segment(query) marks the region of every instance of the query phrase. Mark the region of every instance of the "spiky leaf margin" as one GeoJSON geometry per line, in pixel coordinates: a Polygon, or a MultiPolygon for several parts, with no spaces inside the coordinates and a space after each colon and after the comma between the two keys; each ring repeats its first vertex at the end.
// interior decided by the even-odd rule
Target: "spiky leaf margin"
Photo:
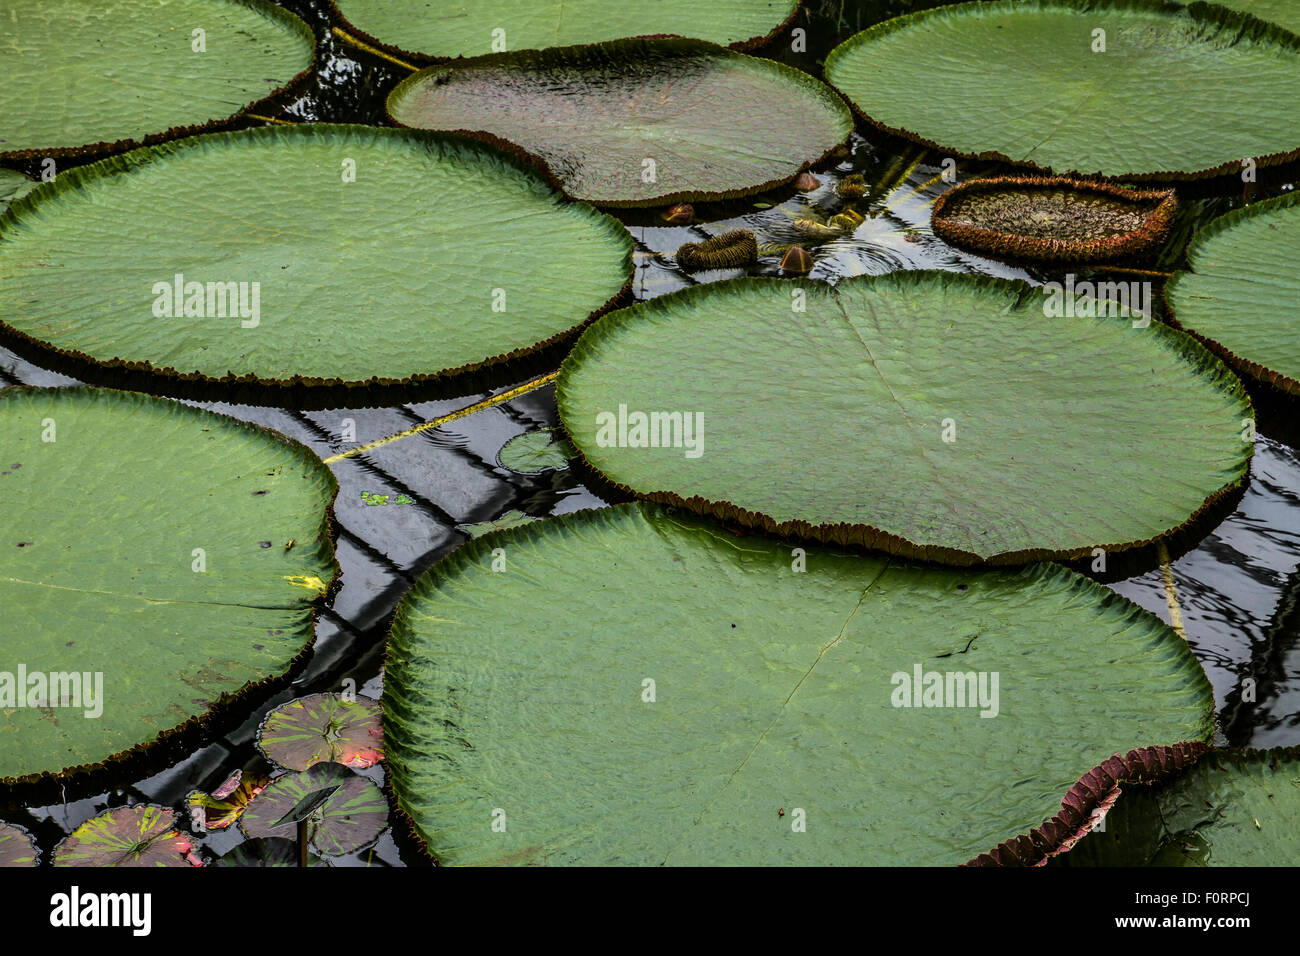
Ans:
{"type": "Polygon", "coordinates": [[[1167,236],[1179,205],[1175,190],[1129,190],[1117,185],[1065,177],[993,177],[967,181],[942,194],[932,207],[931,224],[935,234],[950,244],[997,257],[1054,262],[1096,263],[1140,255],[1158,246],[1167,236]],[[946,207],[971,194],[1017,190],[1028,192],[1047,190],[1072,190],[1085,195],[1092,194],[1148,208],[1147,215],[1139,229],[1101,239],[1085,240],[1034,237],[957,223],[945,217],[946,207]]]}

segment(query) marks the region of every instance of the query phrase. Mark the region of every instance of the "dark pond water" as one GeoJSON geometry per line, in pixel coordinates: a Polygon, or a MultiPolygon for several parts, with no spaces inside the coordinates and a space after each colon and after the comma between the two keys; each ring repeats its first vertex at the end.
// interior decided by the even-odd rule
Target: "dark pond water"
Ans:
{"type": "MultiPolygon", "coordinates": [[[[470,537],[464,527],[515,513],[541,518],[604,504],[567,470],[524,476],[498,465],[497,452],[508,439],[527,431],[556,426],[553,390],[547,387],[331,465],[341,489],[336,505],[342,586],[320,618],[314,656],[293,686],[237,716],[244,719],[149,778],[114,781],[116,789],[55,805],[8,808],[2,815],[33,830],[46,856],[71,829],[108,807],[147,802],[182,808],[190,790],[214,788],[236,768],[267,768],[252,742],[263,715],[288,699],[354,684],[359,693],[379,697],[387,625],[397,600],[426,568],[470,537]],[[388,505],[367,504],[362,493],[388,495],[388,505]]],[[[1261,747],[1300,744],[1300,451],[1264,433],[1258,438],[1250,482],[1236,510],[1185,554],[1176,555],[1167,573],[1159,565],[1111,586],[1168,622],[1174,607],[1214,686],[1220,719],[1217,742],[1261,747]],[[1255,701],[1241,699],[1245,679],[1256,682],[1255,701]]],[[[930,207],[943,189],[941,157],[872,133],[853,136],[848,152],[815,171],[823,185],[810,195],[783,190],[732,204],[697,207],[698,225],[666,227],[652,210],[622,215],[637,244],[634,294],[642,299],[740,273],[724,271],[689,277],[658,257],[688,241],[742,227],[754,230],[765,253],[754,273],[779,274],[780,249],[799,240],[795,218],[825,219],[838,208],[833,184],[848,172],[860,172],[872,188],[869,218],[854,233],[814,248],[813,277],[829,280],[901,269],[937,268],[1042,281],[1047,277],[959,251],[934,238],[929,226],[930,207]]],[[[321,44],[316,72],[303,88],[258,112],[281,120],[384,123],[384,96],[409,71],[345,44],[333,35],[321,0],[280,0],[316,27],[321,44]]],[[[203,406],[271,427],[330,457],[352,446],[338,440],[345,419],[353,419],[358,443],[373,441],[438,418],[493,393],[381,407],[303,411],[211,402],[203,406]]],[[[807,54],[780,47],[764,53],[818,74],[821,59],[836,42],[884,17],[933,3],[812,1],[802,15],[809,38],[807,54]]],[[[335,865],[421,865],[425,862],[401,832],[388,831],[374,847],[334,861],[335,865]]],[[[1178,228],[1185,231],[1241,202],[1240,183],[1198,188],[1178,228]]],[[[0,384],[65,385],[74,381],[0,347],[0,384]]],[[[242,839],[237,831],[195,836],[210,857],[224,853],[242,839]]],[[[1171,250],[1148,267],[1165,271],[1178,267],[1181,243],[1171,242],[1171,250]]],[[[1265,196],[1291,188],[1295,169],[1260,189],[1265,196]]],[[[962,164],[959,180],[989,171],[984,164],[962,164]]],[[[364,773],[382,783],[382,766],[364,773]]],[[[1159,461],[1152,462],[1152,481],[1159,481],[1159,461]]]]}

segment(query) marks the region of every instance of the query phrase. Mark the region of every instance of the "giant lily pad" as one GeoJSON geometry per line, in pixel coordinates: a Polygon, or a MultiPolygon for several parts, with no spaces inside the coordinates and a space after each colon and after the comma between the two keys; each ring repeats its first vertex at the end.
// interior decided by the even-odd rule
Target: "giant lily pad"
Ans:
{"type": "Polygon", "coordinates": [[[636,503],[551,519],[465,544],[419,581],[399,605],[389,640],[383,697],[391,787],[427,848],[445,864],[958,864],[1038,826],[1031,853],[1041,855],[1075,832],[1090,809],[1086,802],[1063,803],[1084,775],[1118,751],[1207,738],[1212,708],[1210,685],[1185,643],[1162,622],[1106,589],[1056,565],[972,572],[849,556],[746,537],[636,503]],[[505,549],[509,570],[494,573],[495,549],[505,549]]]}
{"type": "Polygon", "coordinates": [[[1292,0],[1212,0],[1220,5],[1251,15],[1275,24],[1293,33],[1300,35],[1300,6],[1292,0]]]}
{"type": "Polygon", "coordinates": [[[254,838],[295,836],[299,822],[307,822],[310,844],[323,855],[338,856],[361,849],[379,837],[387,826],[388,805],[383,793],[375,783],[336,763],[317,763],[305,771],[287,774],[276,779],[253,802],[240,820],[239,826],[247,836],[254,838]]]}
{"type": "Polygon", "coordinates": [[[333,0],[333,6],[354,30],[383,45],[443,58],[608,41],[625,37],[669,34],[691,37],[745,49],[775,33],[796,12],[797,0],[713,0],[703,5],[691,0],[656,0],[652,3],[630,3],[625,0],[554,0],[550,2],[503,0],[439,2],[433,10],[428,0],[333,0]]]}
{"type": "Polygon", "coordinates": [[[745,195],[787,182],[843,141],[853,129],[850,111],[833,91],[801,71],[690,39],[631,39],[587,46],[483,56],[450,66],[436,66],[407,78],[389,95],[388,110],[393,119],[407,126],[460,132],[514,144],[545,161],[573,197],[607,205],[630,206],[745,195]]]}
{"type": "Polygon", "coordinates": [[[1073,865],[1144,866],[1293,866],[1300,857],[1300,748],[1268,750],[1216,750],[1201,758],[1190,770],[1150,788],[1127,786],[1102,830],[1089,835],[1061,861],[1073,865]]]}
{"type": "Polygon", "coordinates": [[[173,811],[157,806],[139,805],[108,810],[78,826],[54,851],[54,865],[61,867],[119,867],[202,866],[189,837],[174,829],[175,815],[173,811]]]}
{"type": "Polygon", "coordinates": [[[265,755],[277,764],[291,770],[305,770],[316,763],[331,762],[355,769],[366,769],[383,759],[383,739],[378,702],[370,698],[360,696],[350,700],[338,694],[323,693],[288,702],[267,715],[258,731],[258,744],[265,755]]]}
{"type": "Polygon", "coordinates": [[[338,487],[331,474],[307,448],[248,424],[163,399],[109,390],[11,388],[0,393],[0,599],[6,617],[5,670],[0,675],[0,781],[29,780],[121,757],[204,720],[243,692],[285,676],[313,639],[313,605],[337,573],[326,515],[338,487]],[[292,551],[277,545],[295,539],[292,551]]]}
{"type": "Polygon", "coordinates": [[[1177,274],[1167,285],[1164,293],[1177,321],[1243,372],[1299,396],[1300,392],[1300,195],[1287,195],[1237,210],[1218,219],[1197,234],[1187,249],[1190,271],[1177,274]]]}
{"type": "Polygon", "coordinates": [[[314,44],[311,31],[300,19],[277,6],[258,0],[109,0],[90,4],[80,0],[6,0],[0,58],[6,64],[6,79],[0,90],[0,154],[55,155],[77,151],[88,143],[98,147],[157,139],[177,127],[195,127],[222,119],[284,87],[311,68],[314,44]]]}
{"type": "Polygon", "coordinates": [[[255,380],[262,383],[357,384],[437,379],[515,357],[566,336],[619,294],[631,276],[631,240],[617,221],[584,206],[565,203],[534,171],[489,147],[435,134],[360,127],[303,125],[207,135],[140,151],[62,174],[52,187],[17,202],[0,221],[0,320],[21,337],[88,362],[190,378],[255,380]]]}
{"type": "Polygon", "coordinates": [[[1002,280],[933,271],[847,279],[834,287],[805,280],[743,279],[693,288],[614,312],[589,329],[566,360],[557,384],[559,412],[574,446],[607,480],[636,494],[776,531],[955,563],[1011,563],[1133,547],[1173,532],[1244,480],[1250,455],[1251,406],[1237,378],[1194,340],[1147,318],[1091,316],[1103,303],[1002,280]],[[644,374],[646,355],[654,356],[654,375],[644,374]],[[1049,316],[1054,301],[1067,313],[1049,316]]]}
{"type": "Polygon", "coordinates": [[[1181,10],[1153,0],[1001,0],[940,7],[884,22],[851,38],[827,56],[826,77],[876,125],[959,155],[1005,160],[1053,170],[1119,177],[1170,179],[1237,171],[1246,157],[1266,165],[1300,155],[1300,39],[1272,25],[1203,3],[1181,10]],[[1242,110],[1242,102],[1261,104],[1259,109],[1242,110]]]}

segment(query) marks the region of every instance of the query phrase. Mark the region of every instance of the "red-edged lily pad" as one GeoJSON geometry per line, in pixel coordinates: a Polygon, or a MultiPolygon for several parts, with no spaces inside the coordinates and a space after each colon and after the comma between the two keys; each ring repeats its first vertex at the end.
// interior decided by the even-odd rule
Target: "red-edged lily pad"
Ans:
{"type": "Polygon", "coordinates": [[[190,838],[174,829],[176,814],[165,808],[147,805],[139,805],[108,810],[80,825],[54,850],[54,866],[117,866],[132,867],[155,866],[203,866],[195,852],[190,838]]]}
{"type": "Polygon", "coordinates": [[[338,694],[322,693],[294,700],[271,712],[264,721],[259,731],[259,746],[268,759],[287,769],[301,771],[319,763],[332,762],[354,769],[365,769],[383,760],[383,734],[378,701],[364,697],[348,700],[338,694]]]}

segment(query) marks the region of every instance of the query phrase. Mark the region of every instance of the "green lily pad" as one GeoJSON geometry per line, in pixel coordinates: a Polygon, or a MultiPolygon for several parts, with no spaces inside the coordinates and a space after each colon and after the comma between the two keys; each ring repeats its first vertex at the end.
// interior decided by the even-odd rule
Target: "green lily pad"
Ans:
{"type": "Polygon", "coordinates": [[[1292,0],[1213,0],[1218,4],[1240,12],[1246,13],[1279,26],[1295,34],[1300,34],[1300,6],[1292,0]]]}
{"type": "Polygon", "coordinates": [[[245,693],[283,679],[313,640],[313,608],[337,573],[326,517],[338,485],[311,450],[258,427],[168,400],[112,390],[11,388],[0,391],[0,597],[8,624],[5,670],[0,673],[0,783],[26,782],[128,756],[207,719],[245,693]],[[261,547],[262,539],[298,541],[293,551],[261,547]]]}
{"type": "Polygon", "coordinates": [[[958,864],[1041,824],[1040,854],[1055,846],[1089,809],[1086,802],[1067,810],[1062,800],[1093,767],[1133,747],[1203,740],[1211,733],[1211,687],[1184,641],[1158,619],[1082,576],[1050,563],[1017,570],[963,571],[845,555],[734,535],[710,523],[631,504],[555,518],[468,543],[427,573],[400,602],[390,638],[383,698],[391,789],[429,850],[444,864],[958,864]],[[491,570],[498,547],[510,556],[506,574],[491,570]],[[528,627],[517,626],[520,607],[529,608],[528,627]]]}
{"type": "Polygon", "coordinates": [[[275,837],[294,837],[299,819],[308,819],[311,845],[323,855],[336,856],[356,851],[375,841],[387,827],[388,805],[381,789],[373,782],[336,763],[317,763],[304,771],[292,773],[276,778],[252,804],[240,819],[240,829],[250,838],[275,837]],[[302,807],[306,814],[297,812],[302,807]]]}
{"type": "MultiPolygon", "coordinates": [[[[298,846],[292,839],[271,837],[246,840],[219,858],[211,865],[221,867],[298,867],[300,859],[298,846]]],[[[318,855],[308,852],[308,866],[328,866],[318,855]]]]}
{"type": "Polygon", "coordinates": [[[1195,236],[1187,250],[1190,271],[1176,274],[1165,287],[1165,297],[1178,324],[1194,334],[1235,367],[1258,380],[1268,382],[1293,395],[1300,395],[1300,244],[1300,195],[1292,194],[1244,207],[1214,221],[1195,236]]]}
{"type": "Polygon", "coordinates": [[[1151,787],[1124,787],[1120,800],[1107,818],[1104,830],[1089,834],[1059,862],[1077,866],[1293,866],[1300,855],[1300,748],[1267,750],[1218,750],[1208,753],[1183,774],[1151,787]]]}
{"type": "Polygon", "coordinates": [[[687,0],[657,0],[648,4],[629,3],[624,0],[568,0],[549,2],[502,0],[439,2],[435,11],[426,0],[331,0],[337,15],[346,19],[352,31],[394,48],[445,58],[607,41],[625,37],[669,34],[691,37],[745,49],[772,35],[797,12],[797,0],[715,0],[703,5],[687,0]]]}
{"type": "Polygon", "coordinates": [[[228,828],[237,821],[252,800],[266,788],[271,780],[262,773],[237,771],[210,795],[197,790],[188,795],[187,804],[194,828],[199,832],[219,830],[228,828]]]}
{"type": "Polygon", "coordinates": [[[312,67],[315,40],[306,24],[280,7],[257,0],[110,0],[89,5],[81,0],[7,0],[4,11],[5,29],[0,38],[0,58],[6,63],[6,81],[0,89],[0,154],[55,155],[80,152],[89,143],[91,148],[138,144],[221,120],[289,85],[312,67]]]}
{"type": "Polygon", "coordinates": [[[853,127],[851,113],[835,92],[803,72],[771,61],[753,58],[700,41],[679,39],[629,39],[587,46],[491,55],[428,69],[407,78],[390,93],[387,111],[396,122],[411,127],[460,132],[514,145],[544,161],[572,197],[611,206],[640,206],[748,195],[788,182],[847,138],[853,127]]]}
{"type": "Polygon", "coordinates": [[[57,867],[120,867],[202,866],[189,837],[174,829],[175,815],[171,810],[156,806],[140,805],[108,810],[78,826],[54,851],[53,865],[57,867]]]}
{"type": "Polygon", "coordinates": [[[38,865],[39,853],[33,840],[26,830],[16,825],[0,822],[0,868],[17,867],[33,867],[38,865]]]}
{"type": "Polygon", "coordinates": [[[333,762],[354,769],[365,769],[383,760],[383,736],[378,701],[362,696],[349,700],[338,694],[326,693],[313,695],[286,703],[268,714],[259,729],[258,745],[268,759],[289,770],[305,770],[316,763],[333,762]]]}
{"type": "Polygon", "coordinates": [[[482,522],[459,525],[459,529],[474,539],[490,532],[532,523],[540,519],[515,509],[511,509],[497,518],[482,522]]]}
{"type": "Polygon", "coordinates": [[[687,289],[610,314],[587,331],[565,361],[556,387],[560,417],[574,445],[590,465],[624,491],[774,531],[956,564],[1071,558],[1139,546],[1176,531],[1245,479],[1253,445],[1252,407],[1238,379],[1193,339],[1144,317],[1091,316],[1101,303],[1010,281],[942,272],[916,272],[847,279],[834,286],[803,280],[741,279],[687,289]],[[1080,314],[1051,315],[1053,302],[1080,314]],[[654,375],[644,374],[646,355],[654,356],[654,375]]]}
{"type": "Polygon", "coordinates": [[[566,203],[530,168],[489,147],[435,134],[372,128],[306,124],[207,135],[143,150],[63,173],[52,187],[14,205],[0,220],[0,316],[8,329],[38,345],[102,366],[134,368],[172,377],[309,385],[380,384],[441,379],[521,356],[567,336],[620,293],[631,277],[632,241],[618,221],[587,207],[566,203]]]}
{"type": "Polygon", "coordinates": [[[498,452],[498,463],[503,467],[522,474],[536,475],[548,470],[561,470],[567,467],[568,461],[577,455],[568,440],[553,429],[540,429],[512,437],[498,452]]]}
{"type": "Polygon", "coordinates": [[[40,185],[39,181],[34,180],[15,170],[0,167],[0,214],[4,211],[8,206],[40,185]]]}
{"type": "Polygon", "coordinates": [[[878,24],[842,43],[827,57],[825,75],[873,124],[940,149],[966,156],[1004,160],[1050,170],[1130,178],[1177,179],[1240,171],[1242,159],[1252,158],[1262,166],[1300,156],[1300,37],[1232,11],[1200,3],[1181,9],[1153,0],[1001,0],[934,8],[878,24]],[[1242,102],[1261,104],[1259,109],[1242,110],[1242,102]]]}

